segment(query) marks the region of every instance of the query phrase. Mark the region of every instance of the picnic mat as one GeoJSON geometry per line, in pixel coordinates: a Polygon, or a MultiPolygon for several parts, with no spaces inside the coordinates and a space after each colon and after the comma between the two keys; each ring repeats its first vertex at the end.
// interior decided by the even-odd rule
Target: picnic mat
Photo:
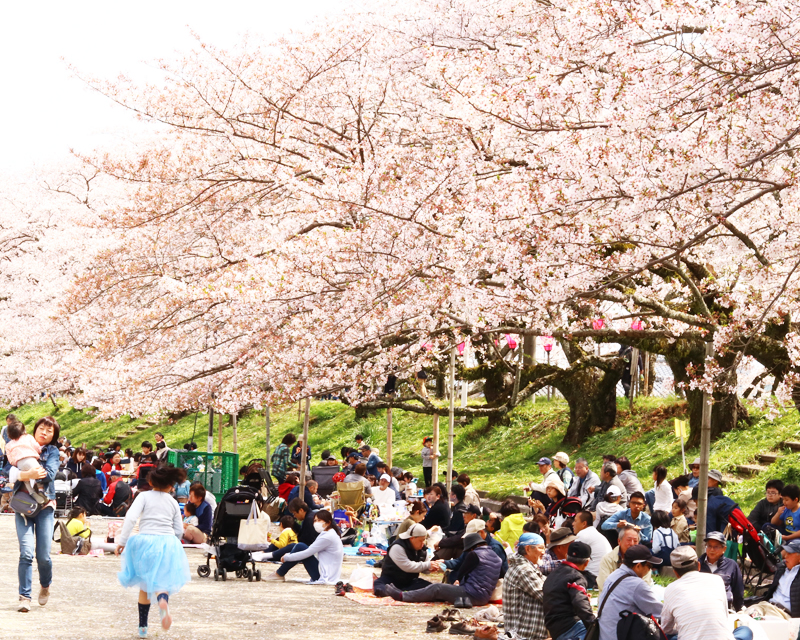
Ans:
{"type": "Polygon", "coordinates": [[[353,601],[363,605],[384,606],[406,606],[410,605],[425,606],[443,606],[444,603],[437,602],[417,603],[409,603],[397,601],[390,597],[377,597],[371,592],[360,591],[351,593],[345,593],[345,597],[353,601]]]}

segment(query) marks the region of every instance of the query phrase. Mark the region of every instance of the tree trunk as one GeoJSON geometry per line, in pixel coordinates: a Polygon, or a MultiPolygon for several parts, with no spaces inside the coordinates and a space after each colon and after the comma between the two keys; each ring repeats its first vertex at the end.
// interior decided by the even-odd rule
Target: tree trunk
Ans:
{"type": "Polygon", "coordinates": [[[436,382],[435,387],[435,396],[438,400],[444,398],[445,394],[445,379],[443,375],[437,375],[435,381],[436,382]]]}
{"type": "Polygon", "coordinates": [[[624,361],[620,360],[620,367],[605,372],[592,368],[579,370],[556,386],[567,401],[570,409],[569,425],[563,440],[564,444],[579,445],[592,433],[598,431],[607,431],[615,425],[617,408],[616,399],[616,386],[621,376],[624,361]]]}

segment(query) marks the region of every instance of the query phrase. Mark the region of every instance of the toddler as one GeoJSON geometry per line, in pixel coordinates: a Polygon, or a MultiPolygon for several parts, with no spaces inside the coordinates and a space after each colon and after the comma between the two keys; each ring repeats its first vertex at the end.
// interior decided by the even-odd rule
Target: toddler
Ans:
{"type": "Polygon", "coordinates": [[[672,503],[672,517],[670,527],[678,537],[679,543],[685,543],[690,542],[690,533],[687,519],[684,513],[686,508],[686,502],[683,498],[679,498],[672,503]]]}
{"type": "Polygon", "coordinates": [[[279,521],[280,534],[277,540],[273,540],[271,534],[267,536],[270,544],[260,559],[263,560],[278,559],[273,556],[273,553],[285,548],[289,545],[297,544],[298,540],[296,532],[293,530],[294,518],[288,515],[282,517],[279,521]]]}
{"type": "Polygon", "coordinates": [[[186,502],[184,505],[184,519],[183,517],[184,528],[189,525],[192,525],[196,527],[199,525],[199,520],[196,514],[196,505],[190,502],[186,502]]]}
{"type": "MultiPolygon", "coordinates": [[[[24,425],[20,423],[12,423],[7,426],[7,434],[10,440],[6,446],[6,454],[9,463],[21,471],[28,471],[43,467],[38,463],[42,448],[37,442],[34,437],[26,433],[24,425]]],[[[38,503],[42,504],[47,501],[43,493],[37,490],[34,479],[23,482],[28,492],[38,503]]]]}

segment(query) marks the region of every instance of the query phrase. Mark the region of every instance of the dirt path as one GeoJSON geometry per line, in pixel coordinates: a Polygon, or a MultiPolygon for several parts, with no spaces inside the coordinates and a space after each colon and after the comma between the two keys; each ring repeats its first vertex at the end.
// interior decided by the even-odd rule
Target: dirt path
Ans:
{"type": "MultiPolygon", "coordinates": [[[[308,577],[301,565],[292,570],[285,582],[250,582],[235,578],[223,583],[197,577],[196,566],[205,560],[200,551],[189,548],[187,552],[194,579],[170,602],[175,622],[167,634],[158,627],[158,614],[154,606],[150,618],[150,637],[195,640],[236,640],[253,638],[284,639],[324,638],[328,640],[363,637],[412,639],[431,638],[425,632],[425,622],[442,609],[429,606],[363,606],[333,594],[333,587],[302,584],[308,577]]],[[[137,638],[137,592],[123,589],[116,579],[120,559],[109,554],[102,558],[61,556],[57,545],[53,546],[54,579],[50,601],[44,608],[37,605],[38,583],[34,560],[33,606],[28,614],[17,613],[18,591],[17,571],[18,549],[13,516],[0,515],[0,626],[3,638],[49,639],[78,638],[86,640],[137,638]]],[[[91,518],[90,525],[94,533],[105,534],[105,524],[102,519],[91,518]]],[[[344,580],[357,565],[355,561],[346,561],[343,573],[344,580]]],[[[264,564],[261,573],[270,572],[276,565],[264,564]]]]}

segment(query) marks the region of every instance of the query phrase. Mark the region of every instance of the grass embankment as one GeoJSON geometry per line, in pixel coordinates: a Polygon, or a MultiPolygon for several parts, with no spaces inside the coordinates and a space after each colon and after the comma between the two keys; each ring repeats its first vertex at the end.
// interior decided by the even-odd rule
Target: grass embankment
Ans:
{"type": "MultiPolygon", "coordinates": [[[[579,449],[561,445],[568,418],[568,407],[563,401],[541,402],[525,406],[511,417],[510,424],[487,432],[485,418],[465,425],[456,424],[455,469],[469,473],[477,487],[497,497],[519,492],[518,485],[539,477],[536,461],[541,457],[564,449],[572,459],[585,456],[593,470],[599,468],[603,454],[628,455],[646,489],[652,486],[649,473],[656,463],[666,464],[671,478],[681,472],[680,441],[674,436],[673,419],[686,416],[686,405],[677,399],[639,399],[632,415],[624,401],[620,400],[616,429],[590,437],[579,449]]],[[[757,454],[777,450],[785,456],[762,475],[727,486],[726,492],[748,510],[763,494],[763,485],[768,477],[780,477],[789,482],[800,482],[800,462],[795,454],[778,449],[780,441],[798,438],[797,414],[793,409],[778,419],[771,420],[751,408],[755,420],[753,426],[726,434],[712,445],[711,466],[729,474],[737,464],[753,463],[757,454]]],[[[65,435],[75,444],[87,443],[90,447],[118,437],[123,446],[138,450],[143,440],[152,440],[156,431],[163,431],[170,446],[180,447],[191,439],[195,424],[194,414],[171,423],[148,424],[145,419],[120,418],[106,422],[73,408],[61,400],[56,416],[65,435]]],[[[357,422],[352,409],[336,402],[315,402],[311,408],[310,442],[312,449],[312,464],[317,463],[322,450],[329,447],[338,457],[341,446],[354,444],[354,435],[360,433],[384,455],[386,450],[386,417],[383,411],[357,422]]],[[[421,474],[420,452],[422,437],[431,433],[433,418],[395,411],[393,415],[394,464],[421,474]]],[[[265,420],[262,412],[251,412],[238,422],[239,453],[242,461],[265,456],[265,420]]],[[[295,406],[272,412],[271,445],[275,447],[286,432],[302,432],[302,421],[295,406]]],[[[48,402],[22,406],[14,412],[30,427],[37,418],[53,413],[53,404],[48,402]]],[[[205,449],[208,426],[208,414],[199,414],[194,438],[201,450],[205,449]]],[[[232,433],[225,415],[223,449],[232,450],[232,433]]],[[[447,416],[441,422],[442,452],[446,453],[447,416]]],[[[698,454],[698,450],[686,450],[689,463],[698,454]]],[[[214,425],[214,447],[218,442],[218,428],[214,425]]],[[[8,411],[0,411],[1,420],[8,411]]]]}

